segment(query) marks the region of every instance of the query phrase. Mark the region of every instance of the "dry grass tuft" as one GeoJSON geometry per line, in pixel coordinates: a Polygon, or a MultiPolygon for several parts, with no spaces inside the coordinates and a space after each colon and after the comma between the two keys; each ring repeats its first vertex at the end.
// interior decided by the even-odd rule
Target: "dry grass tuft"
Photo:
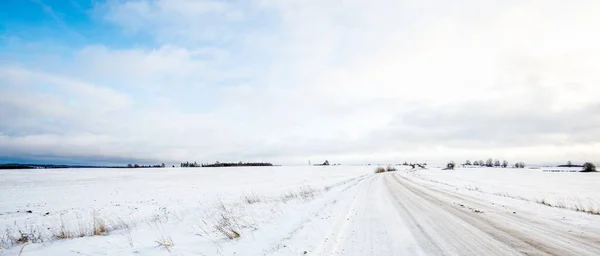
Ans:
{"type": "Polygon", "coordinates": [[[4,233],[0,234],[0,248],[9,248],[14,246],[32,243],[41,243],[46,241],[45,237],[47,237],[46,233],[34,226],[30,226],[25,229],[20,227],[15,224],[14,229],[6,228],[4,233]]]}
{"type": "Polygon", "coordinates": [[[298,193],[297,193],[300,198],[304,201],[308,201],[312,200],[315,196],[317,192],[317,191],[312,188],[308,187],[302,187],[298,193]]]}
{"type": "Polygon", "coordinates": [[[170,248],[174,246],[174,243],[171,237],[161,237],[161,239],[155,241],[158,245],[159,246],[164,247],[168,252],[172,252],[170,250],[170,248]]]}
{"type": "Polygon", "coordinates": [[[296,192],[287,192],[280,196],[278,200],[284,203],[286,203],[294,199],[300,199],[305,202],[307,202],[313,199],[320,192],[310,187],[302,187],[296,192]]]}
{"type": "Polygon", "coordinates": [[[600,215],[600,208],[598,208],[590,204],[591,205],[585,205],[578,201],[576,204],[574,204],[567,206],[566,202],[560,201],[554,204],[551,203],[544,198],[545,199],[536,200],[537,203],[556,208],[567,209],[579,212],[581,212],[594,215],[600,215]]]}
{"type": "Polygon", "coordinates": [[[540,199],[542,200],[537,200],[537,203],[552,207],[554,206],[545,199],[540,199]]]}
{"type": "Polygon", "coordinates": [[[599,209],[592,207],[589,206],[587,207],[580,205],[575,205],[574,209],[573,210],[580,212],[582,212],[594,215],[600,215],[600,209],[599,209]]]}
{"type": "Polygon", "coordinates": [[[96,213],[92,213],[91,218],[81,218],[77,215],[77,222],[70,225],[66,225],[61,215],[59,226],[46,226],[45,224],[26,226],[25,228],[17,226],[6,228],[4,232],[0,232],[0,248],[10,248],[24,244],[37,243],[41,243],[58,240],[70,239],[82,237],[99,236],[106,235],[112,231],[125,229],[129,234],[131,226],[120,218],[108,219],[99,217],[96,213]]]}
{"type": "Polygon", "coordinates": [[[239,226],[233,217],[230,216],[223,213],[220,213],[220,218],[216,225],[214,227],[217,231],[225,236],[231,240],[241,237],[241,235],[239,231],[237,231],[239,226]]]}
{"type": "Polygon", "coordinates": [[[152,227],[154,227],[156,231],[159,236],[159,238],[155,241],[158,245],[159,246],[164,247],[170,254],[170,248],[174,246],[175,245],[171,237],[165,235],[165,231],[163,226],[160,220],[156,219],[152,219],[152,223],[147,223],[152,227]]]}
{"type": "Polygon", "coordinates": [[[297,198],[299,196],[296,194],[291,192],[287,192],[280,197],[280,201],[284,202],[282,203],[287,203],[287,202],[297,198]]]}
{"type": "Polygon", "coordinates": [[[93,217],[92,236],[101,236],[105,235],[105,233],[109,232],[109,230],[104,220],[99,218],[94,214],[93,217]]]}
{"type": "Polygon", "coordinates": [[[242,198],[245,203],[249,204],[253,204],[260,203],[262,201],[261,198],[254,194],[249,194],[251,195],[244,195],[242,198]]]}
{"type": "Polygon", "coordinates": [[[472,191],[476,191],[481,192],[480,188],[478,186],[470,184],[469,184],[465,186],[466,189],[472,191]]]}
{"type": "Polygon", "coordinates": [[[509,198],[516,199],[524,201],[532,201],[526,197],[518,196],[511,195],[505,192],[496,192],[491,194],[493,194],[494,195],[509,198]]]}
{"type": "Polygon", "coordinates": [[[73,233],[68,231],[67,230],[61,216],[61,226],[57,234],[54,235],[54,238],[58,240],[67,239],[73,238],[73,233]]]}
{"type": "Polygon", "coordinates": [[[228,239],[232,240],[241,237],[240,233],[234,229],[222,226],[215,226],[216,230],[227,237],[228,239]]]}
{"type": "Polygon", "coordinates": [[[61,223],[60,228],[56,230],[51,236],[53,240],[59,240],[77,238],[82,237],[99,236],[103,236],[115,230],[120,230],[124,229],[129,231],[131,227],[123,220],[119,218],[112,220],[108,220],[101,218],[93,212],[91,220],[91,224],[89,218],[87,221],[83,219],[78,219],[78,223],[75,229],[70,229],[65,225],[64,221],[61,216],[61,223]]]}

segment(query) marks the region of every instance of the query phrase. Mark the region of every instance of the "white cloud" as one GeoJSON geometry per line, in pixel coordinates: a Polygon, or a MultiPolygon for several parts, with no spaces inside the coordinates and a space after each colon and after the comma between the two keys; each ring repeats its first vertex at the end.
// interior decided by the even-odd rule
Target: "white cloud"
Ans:
{"type": "Polygon", "coordinates": [[[600,90],[600,36],[594,31],[600,24],[600,3],[593,1],[566,2],[562,1],[465,1],[460,5],[436,1],[263,1],[256,2],[174,1],[139,1],[112,1],[98,6],[96,14],[127,32],[149,35],[159,44],[155,47],[113,49],[100,45],[91,45],[75,51],[73,59],[64,59],[65,67],[53,75],[46,71],[9,68],[0,69],[0,78],[10,86],[0,99],[1,104],[26,114],[12,115],[13,124],[1,126],[3,134],[20,134],[2,138],[11,142],[4,150],[19,148],[25,151],[35,148],[40,154],[75,155],[105,155],[162,161],[193,160],[206,161],[269,160],[286,163],[304,163],[307,157],[338,159],[345,162],[415,160],[445,161],[449,158],[482,158],[486,155],[514,160],[554,161],[561,157],[584,160],[594,156],[586,151],[600,149],[596,128],[600,125],[596,112],[600,90]],[[44,92],[35,87],[16,89],[19,85],[38,86],[44,82],[62,90],[62,94],[44,92]],[[43,117],[52,117],[60,129],[42,128],[50,125],[43,117]],[[20,97],[40,103],[35,105],[13,100],[20,97]],[[70,105],[75,98],[83,104],[74,108],[70,105]],[[51,149],[59,141],[63,141],[61,149],[51,149]]]}
{"type": "Polygon", "coordinates": [[[171,0],[139,1],[109,1],[97,5],[96,14],[107,21],[121,26],[129,33],[147,33],[164,42],[171,42],[175,40],[179,42],[193,42],[231,41],[237,38],[235,32],[242,32],[245,27],[237,27],[248,21],[246,15],[250,15],[251,6],[247,6],[242,2],[234,2],[207,0],[196,1],[192,0],[171,0]]]}

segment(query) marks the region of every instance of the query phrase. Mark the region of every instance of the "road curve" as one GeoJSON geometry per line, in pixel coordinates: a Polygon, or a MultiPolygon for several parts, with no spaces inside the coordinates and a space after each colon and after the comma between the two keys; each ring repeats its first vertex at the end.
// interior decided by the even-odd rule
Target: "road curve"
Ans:
{"type": "Polygon", "coordinates": [[[451,190],[429,187],[415,183],[397,173],[385,173],[372,176],[362,182],[358,193],[350,204],[345,213],[339,214],[328,233],[310,255],[496,255],[600,255],[600,226],[584,232],[566,223],[550,220],[542,219],[534,212],[519,209],[517,213],[483,199],[463,195],[451,190]]]}

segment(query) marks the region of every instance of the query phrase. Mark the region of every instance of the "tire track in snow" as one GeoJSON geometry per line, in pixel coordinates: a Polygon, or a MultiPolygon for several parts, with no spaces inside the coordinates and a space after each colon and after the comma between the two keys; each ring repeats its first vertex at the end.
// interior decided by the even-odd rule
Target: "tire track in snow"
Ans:
{"type": "MultiPolygon", "coordinates": [[[[357,202],[363,197],[366,190],[360,190],[358,195],[356,195],[350,204],[346,211],[346,214],[342,214],[337,218],[333,225],[328,232],[328,236],[324,238],[324,241],[316,247],[312,254],[315,255],[331,255],[336,254],[338,247],[343,241],[344,236],[346,233],[347,226],[349,225],[350,219],[354,213],[357,202]]],[[[372,179],[369,180],[369,186],[372,181],[372,179]]]]}
{"type": "Polygon", "coordinates": [[[383,175],[373,175],[361,185],[360,190],[350,206],[339,214],[326,234],[311,255],[407,255],[425,255],[401,218],[389,207],[394,204],[383,184],[383,175]]]}

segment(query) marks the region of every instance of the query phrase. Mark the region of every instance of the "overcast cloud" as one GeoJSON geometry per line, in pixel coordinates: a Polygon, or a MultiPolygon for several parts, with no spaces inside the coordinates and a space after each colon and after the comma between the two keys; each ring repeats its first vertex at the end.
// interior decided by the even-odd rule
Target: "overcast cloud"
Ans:
{"type": "MultiPolygon", "coordinates": [[[[418,161],[442,162],[495,158],[529,162],[596,161],[600,160],[600,1],[584,1],[411,1],[303,1],[114,0],[95,2],[83,7],[49,5],[39,14],[49,16],[46,24],[23,21],[15,13],[4,17],[6,26],[0,33],[0,158],[99,163],[213,161],[268,161],[279,164],[305,164],[307,160],[358,163],[418,161]]],[[[18,7],[40,9],[37,4],[18,7]]]]}

